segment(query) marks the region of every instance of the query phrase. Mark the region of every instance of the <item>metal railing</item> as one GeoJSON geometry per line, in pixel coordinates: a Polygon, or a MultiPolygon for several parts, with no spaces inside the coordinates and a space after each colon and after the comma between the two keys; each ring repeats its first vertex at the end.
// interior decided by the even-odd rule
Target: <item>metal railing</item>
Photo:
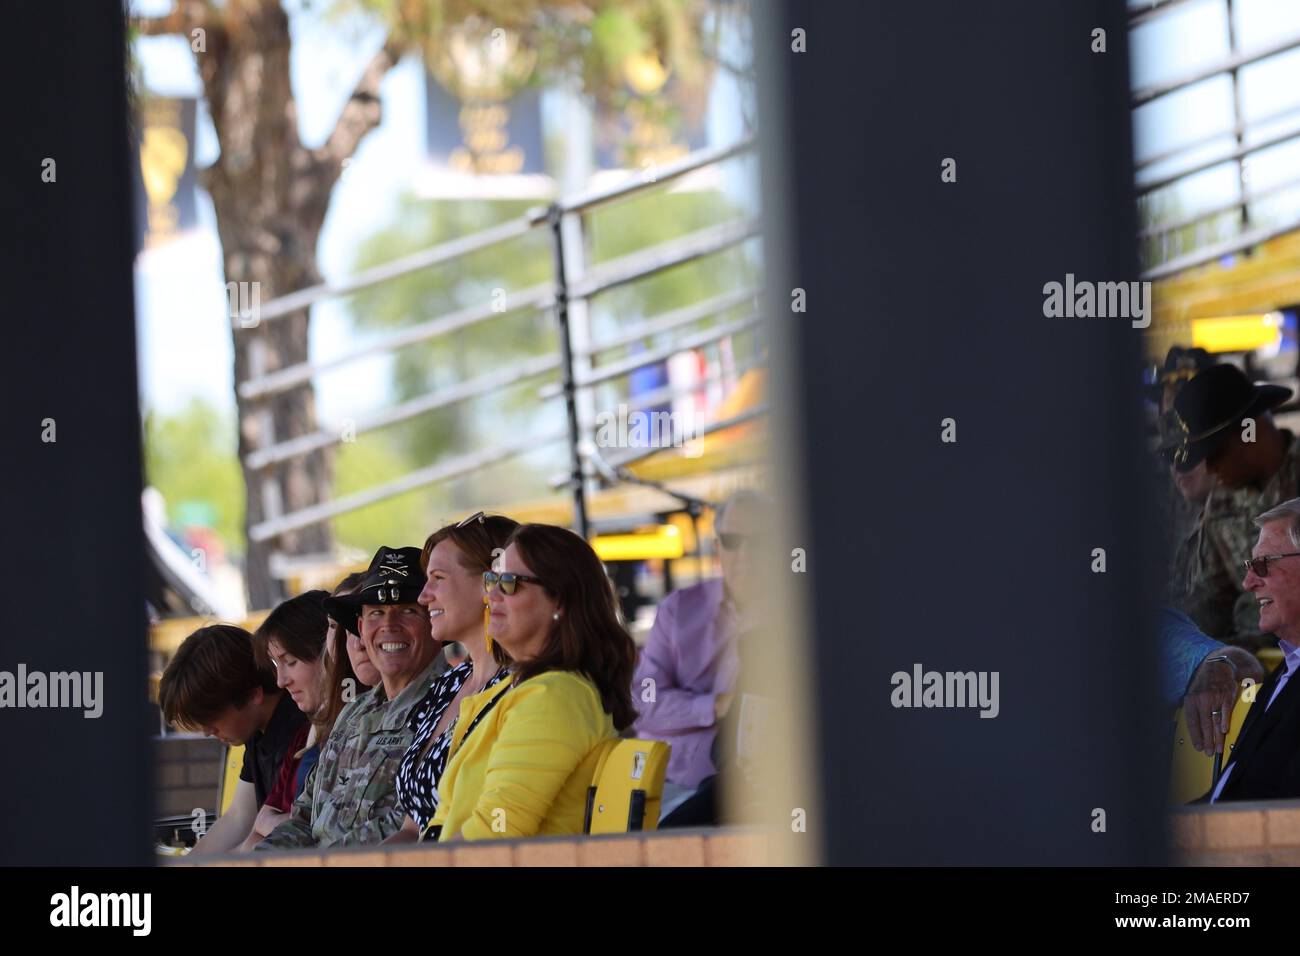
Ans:
{"type": "MultiPolygon", "coordinates": [[[[1252,190],[1247,188],[1246,161],[1253,155],[1300,140],[1300,126],[1247,144],[1249,132],[1286,119],[1300,118],[1300,103],[1249,121],[1243,117],[1239,74],[1243,68],[1300,48],[1300,36],[1289,36],[1247,51],[1239,50],[1233,0],[1224,0],[1229,54],[1225,59],[1131,92],[1131,106],[1135,109],[1218,76],[1231,77],[1233,122],[1229,128],[1210,133],[1135,163],[1136,192],[1139,197],[1149,197],[1197,175],[1227,164],[1235,164],[1237,179],[1236,199],[1143,227],[1140,239],[1160,243],[1155,262],[1143,274],[1143,279],[1154,279],[1205,263],[1223,255],[1243,251],[1260,242],[1260,236],[1270,237],[1300,228],[1300,221],[1262,228],[1251,223],[1251,205],[1300,186],[1300,177],[1252,190]],[[1168,241],[1184,230],[1234,212],[1238,213],[1238,234],[1223,240],[1217,236],[1202,243],[1197,235],[1190,250],[1176,248],[1171,255],[1168,241]],[[1234,147],[1207,160],[1198,160],[1172,173],[1141,181],[1136,178],[1143,171],[1187,154],[1230,136],[1234,147]]],[[[1155,0],[1129,9],[1129,27],[1133,28],[1184,6],[1186,0],[1155,0]]]]}
{"type": "MultiPolygon", "coordinates": [[[[559,382],[539,388],[539,400],[564,399],[566,424],[447,458],[365,490],[283,514],[269,469],[280,463],[344,442],[339,431],[325,428],[283,440],[270,436],[244,456],[247,467],[255,473],[266,517],[248,530],[251,539],[263,542],[435,483],[447,481],[559,441],[568,441],[571,470],[562,483],[571,486],[576,530],[586,537],[589,529],[586,498],[591,469],[583,453],[583,436],[592,425],[579,411],[579,396],[598,385],[683,352],[753,329],[758,321],[755,289],[739,289],[639,320],[602,341],[576,343],[570,324],[570,308],[602,293],[740,245],[758,234],[758,221],[749,217],[721,223],[586,268],[566,223],[576,219],[581,239],[584,216],[598,207],[630,197],[753,150],[754,140],[746,139],[726,147],[700,151],[617,184],[562,198],[498,225],[415,252],[333,283],[323,283],[288,294],[261,306],[254,329],[321,302],[375,287],[547,229],[553,257],[553,279],[509,294],[499,301],[463,307],[364,341],[327,360],[312,360],[251,376],[236,385],[240,398],[257,404],[363,358],[389,354],[516,312],[541,311],[553,314],[558,332],[558,349],[352,419],[349,430],[353,436],[415,419],[434,411],[558,373],[559,382]],[[621,360],[592,368],[592,358],[653,336],[685,331],[676,342],[621,360]],[[744,305],[751,313],[702,331],[688,331],[700,321],[715,320],[744,305]],[[569,264],[576,261],[585,266],[571,276],[569,264]]],[[[671,397],[672,388],[640,397],[639,406],[671,397]]],[[[247,329],[249,316],[234,315],[247,329]]],[[[762,412],[749,412],[739,420],[752,419],[762,412]]],[[[703,433],[729,424],[717,422],[703,433]]]]}

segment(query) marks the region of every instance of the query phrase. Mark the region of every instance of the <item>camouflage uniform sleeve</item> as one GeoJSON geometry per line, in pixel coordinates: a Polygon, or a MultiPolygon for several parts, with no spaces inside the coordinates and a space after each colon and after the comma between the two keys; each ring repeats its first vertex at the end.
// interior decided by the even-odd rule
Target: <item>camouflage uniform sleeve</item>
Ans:
{"type": "Polygon", "coordinates": [[[351,834],[346,842],[350,844],[370,845],[379,843],[400,830],[405,823],[406,812],[394,801],[388,809],[378,812],[351,834]]]}
{"type": "MultiPolygon", "coordinates": [[[[1208,530],[1216,565],[1218,599],[1229,610],[1228,630],[1221,636],[1226,642],[1252,650],[1265,646],[1269,641],[1259,630],[1259,617],[1256,597],[1241,586],[1245,573],[1241,562],[1250,555],[1257,534],[1248,503],[1238,500],[1234,509],[1222,518],[1211,523],[1208,530]]],[[[1217,638],[1221,635],[1206,631],[1217,638]]]]}
{"type": "Polygon", "coordinates": [[[1212,542],[1207,526],[1203,522],[1180,541],[1172,563],[1169,596],[1170,603],[1186,613],[1205,634],[1218,639],[1227,639],[1234,630],[1234,603],[1239,593],[1223,567],[1220,549],[1212,542]]]}
{"type": "Polygon", "coordinates": [[[406,727],[395,730],[381,731],[366,738],[362,746],[351,748],[340,756],[340,763],[346,783],[330,795],[327,819],[322,822],[322,843],[330,845],[370,845],[380,842],[402,828],[406,813],[397,800],[396,778],[402,759],[413,735],[406,727]]]}
{"type": "Polygon", "coordinates": [[[1237,593],[1219,567],[1219,561],[1210,557],[1201,564],[1190,587],[1178,604],[1205,634],[1223,640],[1229,639],[1234,631],[1234,604],[1237,593]]]}
{"type": "Polygon", "coordinates": [[[320,765],[320,761],[311,769],[300,793],[290,808],[288,819],[275,828],[269,836],[255,846],[255,850],[284,849],[315,846],[316,842],[312,829],[313,805],[317,772],[320,765]]]}

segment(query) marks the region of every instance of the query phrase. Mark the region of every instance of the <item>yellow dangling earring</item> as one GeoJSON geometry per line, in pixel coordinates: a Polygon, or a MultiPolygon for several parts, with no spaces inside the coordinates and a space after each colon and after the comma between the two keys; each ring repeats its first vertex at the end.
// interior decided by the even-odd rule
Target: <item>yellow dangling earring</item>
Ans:
{"type": "Polygon", "coordinates": [[[489,632],[490,618],[490,606],[485,600],[484,607],[484,615],[483,622],[485,646],[488,654],[493,654],[494,646],[489,632]]]}

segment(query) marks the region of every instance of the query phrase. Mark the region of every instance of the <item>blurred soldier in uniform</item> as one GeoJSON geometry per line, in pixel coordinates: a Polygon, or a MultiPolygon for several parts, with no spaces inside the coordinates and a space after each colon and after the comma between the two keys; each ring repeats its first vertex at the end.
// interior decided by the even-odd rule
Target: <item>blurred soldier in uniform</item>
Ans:
{"type": "Polygon", "coordinates": [[[369,657],[380,675],[380,683],[343,707],[317,762],[288,816],[256,849],[377,844],[401,829],[406,813],[397,801],[396,778],[403,756],[415,734],[407,722],[410,710],[424,697],[434,679],[447,667],[439,643],[433,638],[427,610],[416,601],[425,583],[419,548],[381,547],[356,592],[326,599],[325,606],[330,616],[359,635],[369,657]]]}
{"type": "MultiPolygon", "coordinates": [[[[1183,431],[1173,405],[1178,392],[1195,375],[1214,364],[1213,358],[1203,349],[1174,346],[1168,352],[1163,365],[1154,369],[1151,382],[1143,387],[1146,396],[1158,409],[1157,423],[1159,439],[1156,451],[1162,474],[1160,481],[1162,492],[1159,499],[1162,531],[1165,535],[1168,591],[1166,599],[1173,606],[1188,608],[1197,600],[1190,592],[1193,565],[1201,540],[1201,518],[1208,496],[1217,483],[1203,461],[1186,471],[1179,471],[1174,463],[1174,456],[1183,441],[1183,431]]],[[[1207,601],[1193,617],[1197,620],[1214,620],[1214,609],[1224,603],[1221,599],[1207,601]]],[[[1217,633],[1228,633],[1230,617],[1225,614],[1218,621],[1217,633]]]]}
{"type": "MultiPolygon", "coordinates": [[[[1175,413],[1171,409],[1161,421],[1159,455],[1170,477],[1161,499],[1163,528],[1167,533],[1168,588],[1167,603],[1182,609],[1207,632],[1221,637],[1231,632],[1231,610],[1236,597],[1234,590],[1209,586],[1214,584],[1227,585],[1224,581],[1202,582],[1203,550],[1205,546],[1204,513],[1210,494],[1218,485],[1203,461],[1186,472],[1178,472],[1173,458],[1181,445],[1182,435],[1175,413]]],[[[1232,494],[1221,489],[1219,494],[1232,494]]]]}
{"type": "MultiPolygon", "coordinates": [[[[1173,346],[1169,351],[1162,367],[1155,369],[1154,382],[1144,387],[1147,397],[1158,407],[1159,457],[1168,477],[1161,500],[1165,521],[1172,543],[1173,562],[1176,569],[1187,549],[1188,540],[1198,526],[1205,502],[1216,481],[1202,462],[1186,472],[1179,472],[1173,463],[1173,456],[1182,442],[1182,431],[1173,408],[1174,399],[1183,386],[1198,373],[1214,363],[1213,359],[1204,349],[1173,346]]],[[[1185,578],[1174,570],[1173,579],[1185,578]]]]}
{"type": "Polygon", "coordinates": [[[1248,557],[1257,535],[1254,519],[1282,502],[1300,496],[1300,447],[1290,431],[1277,428],[1270,412],[1291,397],[1291,390],[1277,385],[1253,385],[1235,365],[1214,365],[1196,374],[1173,398],[1181,439],[1173,457],[1177,471],[1186,475],[1202,463],[1216,484],[1209,494],[1199,520],[1184,543],[1180,573],[1173,597],[1206,634],[1253,651],[1274,645],[1275,639],[1259,630],[1257,601],[1242,588],[1241,562],[1248,557]]]}

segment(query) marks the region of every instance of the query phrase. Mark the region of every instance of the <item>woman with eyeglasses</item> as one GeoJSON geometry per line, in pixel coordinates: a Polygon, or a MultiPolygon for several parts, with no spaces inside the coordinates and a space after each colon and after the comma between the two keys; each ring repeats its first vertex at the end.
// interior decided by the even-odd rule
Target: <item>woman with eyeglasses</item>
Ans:
{"type": "Polygon", "coordinates": [[[508,658],[499,646],[490,646],[486,639],[483,574],[491,569],[494,558],[501,553],[518,523],[504,516],[487,516],[480,512],[456,525],[449,525],[429,535],[420,558],[427,577],[417,601],[427,609],[433,636],[446,647],[456,641],[468,651],[468,658],[436,680],[408,717],[408,729],[415,735],[404,756],[396,778],[398,801],[407,814],[402,828],[384,842],[415,842],[430,824],[439,802],[438,784],[446,764],[450,740],[463,700],[495,686],[507,677],[508,658]]]}
{"type": "Polygon", "coordinates": [[[636,646],[618,619],[616,598],[599,558],[586,541],[566,528],[528,523],[514,530],[496,569],[484,575],[490,612],[489,634],[512,658],[510,679],[463,702],[451,742],[451,756],[440,783],[441,799],[430,830],[443,840],[582,833],[587,788],[592,780],[601,744],[631,725],[635,715],[630,698],[636,646]]]}

